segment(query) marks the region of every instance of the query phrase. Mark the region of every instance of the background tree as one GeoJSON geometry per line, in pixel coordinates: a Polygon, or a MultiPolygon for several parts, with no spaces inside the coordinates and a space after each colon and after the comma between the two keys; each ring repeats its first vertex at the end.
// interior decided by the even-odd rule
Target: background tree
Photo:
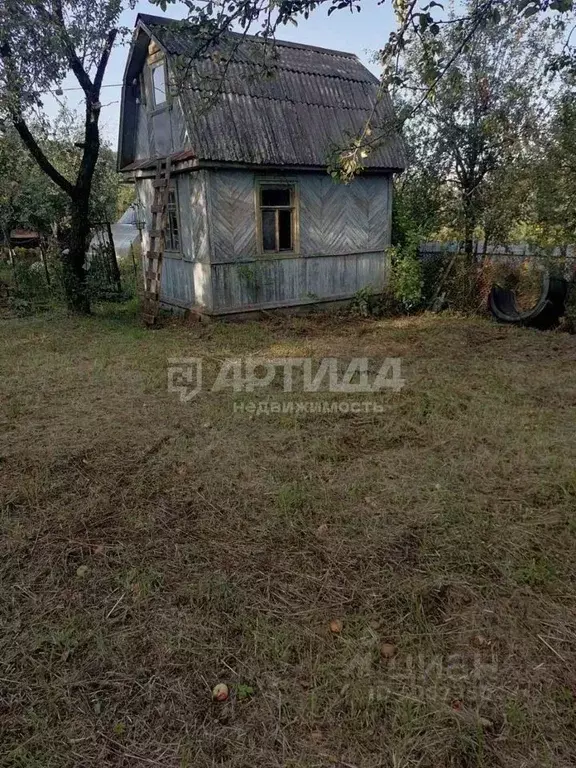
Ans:
{"type": "Polygon", "coordinates": [[[68,247],[63,255],[65,289],[69,308],[78,312],[89,312],[90,306],[86,285],[85,258],[90,236],[90,200],[92,185],[100,148],[99,120],[101,107],[100,90],[112,47],[118,34],[118,22],[122,6],[121,0],[93,0],[90,4],[77,0],[4,0],[0,8],[0,113],[9,119],[29,152],[39,167],[69,198],[70,226],[68,247]],[[65,175],[51,161],[31,130],[31,115],[42,107],[42,94],[58,87],[69,72],[73,73],[84,94],[85,110],[79,156],[71,174],[65,175]]]}
{"type": "Polygon", "coordinates": [[[529,196],[532,209],[532,220],[535,225],[529,235],[541,245],[558,245],[565,246],[576,243],[576,105],[573,91],[566,91],[558,97],[553,116],[537,156],[532,158],[533,180],[529,196]]]}
{"type": "MultiPolygon", "coordinates": [[[[55,236],[64,242],[70,229],[71,217],[71,201],[68,195],[43,172],[20,138],[14,126],[7,122],[0,131],[0,166],[2,170],[2,184],[0,188],[0,225],[4,239],[8,240],[10,231],[16,227],[26,227],[36,231],[44,237],[55,236]]],[[[56,170],[65,177],[73,177],[77,170],[81,152],[77,145],[82,136],[82,126],[77,114],[63,109],[52,125],[31,124],[30,129],[43,153],[56,170]]],[[[91,187],[90,208],[90,222],[114,221],[130,202],[120,183],[120,178],[116,171],[116,153],[106,143],[101,147],[91,187]]]]}
{"type": "MultiPolygon", "coordinates": [[[[68,218],[68,199],[64,192],[43,173],[23,144],[14,127],[7,123],[0,131],[0,166],[2,170],[2,184],[0,188],[0,218],[3,238],[7,242],[12,229],[19,227],[31,228],[45,237],[56,232],[57,228],[68,218]]],[[[66,163],[56,144],[49,141],[46,130],[38,125],[33,125],[32,129],[43,147],[46,154],[55,162],[55,156],[59,155],[58,166],[66,168],[66,163]]]]}
{"type": "MultiPolygon", "coordinates": [[[[463,27],[458,24],[445,24],[431,43],[418,38],[408,49],[403,74],[403,88],[407,98],[406,109],[411,110],[414,103],[420,103],[423,93],[427,95],[412,118],[410,134],[417,137],[419,166],[434,169],[448,191],[446,216],[462,234],[466,253],[472,255],[474,234],[479,225],[501,233],[503,218],[510,219],[510,208],[503,193],[506,188],[510,193],[524,154],[531,141],[537,137],[546,108],[545,90],[550,88],[546,59],[555,35],[541,23],[520,18],[514,14],[490,20],[477,31],[473,41],[463,40],[463,27]],[[430,62],[430,53],[437,45],[450,59],[459,51],[457,59],[448,72],[429,90],[435,71],[430,62]],[[498,211],[504,215],[498,221],[498,211]]],[[[468,5],[477,5],[473,0],[468,5]]]]}

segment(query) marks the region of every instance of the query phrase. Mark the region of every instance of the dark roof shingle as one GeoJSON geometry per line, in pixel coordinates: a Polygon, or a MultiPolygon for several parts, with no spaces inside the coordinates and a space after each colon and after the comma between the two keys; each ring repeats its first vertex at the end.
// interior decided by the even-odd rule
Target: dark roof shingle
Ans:
{"type": "Polygon", "coordinates": [[[218,46],[219,62],[213,51],[198,53],[198,42],[191,27],[186,23],[141,13],[138,18],[169,55],[186,64],[186,75],[180,88],[180,95],[192,149],[199,159],[255,164],[280,165],[326,166],[330,153],[336,146],[343,147],[360,132],[373,109],[373,125],[389,131],[390,139],[365,159],[365,167],[376,169],[403,169],[406,163],[403,143],[396,130],[392,103],[387,93],[378,100],[378,81],[353,54],[280,41],[272,46],[261,39],[232,33],[218,46]],[[261,77],[263,56],[267,56],[273,77],[261,77]]]}

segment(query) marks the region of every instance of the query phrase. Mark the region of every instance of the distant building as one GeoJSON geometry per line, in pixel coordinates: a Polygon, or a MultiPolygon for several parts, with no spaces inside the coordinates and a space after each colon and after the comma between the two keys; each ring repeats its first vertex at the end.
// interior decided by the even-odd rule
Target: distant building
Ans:
{"type": "Polygon", "coordinates": [[[37,231],[20,228],[15,228],[10,233],[10,244],[12,247],[33,248],[40,246],[40,235],[37,231]]]}

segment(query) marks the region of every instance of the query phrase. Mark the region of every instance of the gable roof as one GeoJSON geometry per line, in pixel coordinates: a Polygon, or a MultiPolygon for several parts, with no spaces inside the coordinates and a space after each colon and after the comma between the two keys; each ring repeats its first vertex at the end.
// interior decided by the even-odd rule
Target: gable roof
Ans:
{"type": "Polygon", "coordinates": [[[359,134],[372,111],[374,126],[385,126],[392,132],[387,143],[365,159],[367,169],[398,170],[405,168],[404,146],[394,126],[394,113],[388,93],[377,101],[378,81],[353,54],[289,42],[275,41],[274,46],[260,38],[230,32],[218,46],[222,64],[214,56],[214,50],[201,52],[191,24],[162,17],[140,14],[137,21],[164,50],[168,58],[186,62],[186,76],[179,94],[191,148],[198,159],[228,162],[280,166],[287,165],[327,167],[331,150],[346,143],[359,134]],[[262,55],[268,55],[274,77],[262,77],[262,55]]]}

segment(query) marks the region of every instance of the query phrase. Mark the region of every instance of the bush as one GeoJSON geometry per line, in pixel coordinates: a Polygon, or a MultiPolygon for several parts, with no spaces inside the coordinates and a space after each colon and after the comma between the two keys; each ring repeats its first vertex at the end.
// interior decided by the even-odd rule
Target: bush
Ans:
{"type": "Polygon", "coordinates": [[[26,315],[49,308],[52,301],[51,289],[47,282],[43,264],[38,261],[31,262],[15,260],[13,271],[13,288],[10,293],[9,303],[12,310],[19,315],[26,315]]]}
{"type": "Polygon", "coordinates": [[[436,311],[446,309],[467,314],[474,314],[483,311],[493,280],[488,276],[484,275],[484,265],[474,262],[464,253],[447,252],[435,254],[423,262],[423,304],[436,311]],[[488,286],[486,292],[484,288],[484,282],[488,286]]]}
{"type": "Polygon", "coordinates": [[[391,247],[388,252],[391,260],[391,272],[390,287],[392,295],[404,312],[413,312],[421,307],[423,295],[423,280],[422,263],[418,256],[417,244],[408,244],[402,247],[391,247]]]}
{"type": "Polygon", "coordinates": [[[572,334],[576,334],[576,282],[573,278],[569,284],[568,294],[566,299],[564,320],[562,324],[563,329],[572,334]]]}

